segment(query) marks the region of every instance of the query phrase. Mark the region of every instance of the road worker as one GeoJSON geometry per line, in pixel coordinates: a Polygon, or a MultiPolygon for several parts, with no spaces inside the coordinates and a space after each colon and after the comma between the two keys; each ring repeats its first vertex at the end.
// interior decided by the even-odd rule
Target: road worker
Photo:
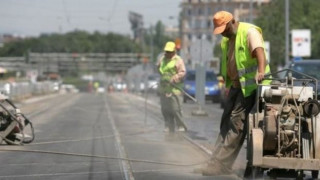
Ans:
{"type": "Polygon", "coordinates": [[[260,28],[252,24],[236,21],[231,13],[224,11],[219,11],[213,16],[214,29],[213,34],[222,34],[221,46],[222,52],[221,73],[225,81],[226,87],[230,89],[227,97],[224,111],[221,118],[220,131],[212,157],[206,168],[201,169],[203,175],[211,176],[229,174],[245,139],[247,122],[248,115],[255,103],[256,91],[258,82],[265,84],[270,84],[270,81],[264,80],[264,75],[270,73],[270,69],[265,56],[264,41],[262,36],[262,32],[260,28]]]}
{"type": "Polygon", "coordinates": [[[181,57],[176,54],[176,48],[174,42],[168,41],[164,48],[164,54],[157,63],[159,72],[161,76],[159,90],[161,106],[161,110],[164,118],[165,124],[164,132],[175,132],[175,128],[176,126],[178,131],[186,131],[187,128],[182,119],[182,112],[181,108],[182,102],[182,93],[180,88],[183,88],[183,80],[185,76],[186,72],[185,65],[181,57]]]}

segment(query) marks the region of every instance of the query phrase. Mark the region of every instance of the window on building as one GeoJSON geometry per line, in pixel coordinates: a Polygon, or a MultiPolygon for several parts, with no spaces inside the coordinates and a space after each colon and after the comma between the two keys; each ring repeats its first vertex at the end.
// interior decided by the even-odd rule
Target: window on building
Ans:
{"type": "Polygon", "coordinates": [[[209,7],[207,9],[207,15],[210,15],[208,16],[212,15],[212,9],[213,8],[209,7]]]}
{"type": "Polygon", "coordinates": [[[200,19],[196,19],[195,24],[195,28],[199,29],[200,27],[201,29],[201,20],[200,19]]]}
{"type": "Polygon", "coordinates": [[[199,7],[198,11],[198,15],[201,15],[199,16],[203,15],[203,11],[201,7],[199,7]]]}
{"type": "Polygon", "coordinates": [[[203,29],[207,29],[207,22],[204,18],[202,21],[202,27],[203,29]]]}
{"type": "Polygon", "coordinates": [[[214,10],[214,12],[217,12],[223,10],[222,7],[215,7],[214,10]]]}
{"type": "Polygon", "coordinates": [[[191,9],[187,9],[187,16],[191,16],[192,12],[191,9]]]}
{"type": "Polygon", "coordinates": [[[211,20],[207,20],[207,28],[211,28],[212,23],[211,20]]]}
{"type": "Polygon", "coordinates": [[[193,28],[194,26],[193,20],[191,19],[188,20],[189,28],[193,28]]]}
{"type": "Polygon", "coordinates": [[[208,41],[212,41],[212,35],[207,35],[207,39],[208,41]]]}

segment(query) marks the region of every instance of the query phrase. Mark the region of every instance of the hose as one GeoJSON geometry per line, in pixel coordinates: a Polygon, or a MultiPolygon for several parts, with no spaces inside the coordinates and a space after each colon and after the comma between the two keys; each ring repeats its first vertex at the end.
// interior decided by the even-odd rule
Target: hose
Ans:
{"type": "Polygon", "coordinates": [[[55,151],[34,150],[19,149],[9,148],[3,148],[5,149],[0,149],[0,151],[5,152],[25,152],[34,153],[53,154],[58,155],[75,156],[79,157],[98,158],[108,159],[123,160],[133,162],[139,162],[144,163],[157,164],[175,166],[195,166],[207,163],[209,160],[210,159],[203,161],[199,162],[190,164],[181,164],[170,162],[153,161],[149,160],[133,159],[126,158],[120,157],[109,156],[97,155],[85,154],[75,153],[71,153],[55,151]]]}
{"type": "MultiPolygon", "coordinates": [[[[72,153],[55,151],[35,150],[30,150],[14,148],[10,147],[12,148],[4,148],[0,149],[0,151],[5,152],[24,152],[33,153],[52,154],[70,156],[84,157],[93,158],[112,159],[129,161],[132,162],[139,162],[144,163],[157,164],[173,166],[185,166],[183,167],[191,166],[195,166],[203,164],[205,164],[210,160],[208,159],[200,162],[189,164],[182,164],[171,162],[166,162],[156,161],[137,159],[131,159],[127,158],[110,156],[96,155],[88,154],[72,153]]],[[[25,124],[30,126],[32,134],[32,139],[27,141],[26,139],[25,141],[23,136],[23,142],[24,143],[31,143],[34,139],[34,129],[32,123],[22,114],[18,114],[21,115],[25,120],[25,124]]],[[[10,112],[1,104],[0,105],[0,106],[4,109],[12,116],[15,121],[22,125],[22,123],[17,120],[14,115],[10,112]]],[[[189,94],[188,95],[185,91],[181,91],[184,93],[188,96],[189,94]]],[[[9,103],[15,107],[10,101],[9,103]]],[[[147,94],[146,96],[146,102],[147,100],[147,94]]],[[[155,86],[154,84],[152,87],[155,86]]],[[[19,143],[22,144],[22,142],[19,143]]]]}
{"type": "MultiPolygon", "coordinates": [[[[146,92],[145,99],[145,114],[144,123],[145,127],[147,123],[147,105],[148,95],[150,91],[150,89],[151,89],[156,86],[159,86],[160,84],[158,81],[157,83],[149,87],[148,88],[146,92]]],[[[168,81],[165,82],[167,83],[174,87],[178,89],[184,94],[200,106],[200,105],[196,99],[194,98],[183,89],[175,85],[175,84],[168,81]]],[[[187,129],[186,125],[184,124],[185,129],[187,129]]]]}

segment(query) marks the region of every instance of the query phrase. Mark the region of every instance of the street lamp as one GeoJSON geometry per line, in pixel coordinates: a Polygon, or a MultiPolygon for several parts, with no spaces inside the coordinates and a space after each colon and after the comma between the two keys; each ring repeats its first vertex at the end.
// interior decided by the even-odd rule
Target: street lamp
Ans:
{"type": "Polygon", "coordinates": [[[60,16],[56,17],[56,18],[59,22],[59,23],[58,31],[61,35],[63,30],[62,29],[61,20],[64,19],[60,16]]]}
{"type": "Polygon", "coordinates": [[[285,42],[286,40],[285,45],[285,64],[288,64],[289,62],[289,0],[285,0],[285,42]]]}

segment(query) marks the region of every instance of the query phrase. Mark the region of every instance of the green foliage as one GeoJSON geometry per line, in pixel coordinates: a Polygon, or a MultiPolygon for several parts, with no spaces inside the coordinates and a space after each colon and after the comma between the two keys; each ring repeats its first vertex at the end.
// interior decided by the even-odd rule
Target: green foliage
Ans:
{"type": "MultiPolygon", "coordinates": [[[[151,52],[151,47],[153,43],[153,57],[155,58],[162,50],[165,43],[170,40],[175,41],[165,36],[165,27],[160,20],[155,26],[146,31],[144,39],[145,39],[144,44],[137,44],[128,36],[113,33],[103,34],[99,32],[95,32],[91,34],[87,32],[83,31],[75,31],[64,34],[44,34],[39,37],[35,38],[30,38],[20,41],[16,42],[6,43],[4,47],[0,48],[0,56],[25,56],[29,50],[31,52],[48,53],[52,52],[65,53],[135,53],[140,53],[143,51],[147,53],[151,52]]],[[[151,60],[155,62],[155,59],[151,60]]]]}
{"type": "Polygon", "coordinates": [[[73,76],[66,76],[64,77],[63,78],[63,84],[72,84],[80,90],[82,91],[86,91],[88,87],[88,83],[90,82],[81,79],[77,77],[73,76]]]}
{"type": "Polygon", "coordinates": [[[165,33],[165,27],[161,21],[158,21],[155,26],[156,27],[150,27],[146,33],[144,39],[145,37],[145,42],[148,48],[148,51],[151,52],[151,47],[153,42],[153,54],[154,60],[153,58],[152,62],[155,62],[157,57],[159,53],[163,52],[163,48],[166,42],[169,41],[174,41],[174,39],[172,39],[166,36],[165,33]],[[152,37],[152,41],[151,39],[152,37]]]}
{"type": "MultiPolygon", "coordinates": [[[[264,39],[270,42],[271,67],[274,72],[279,65],[283,66],[285,63],[285,0],[272,0],[268,5],[262,6],[259,10],[261,15],[255,20],[255,24],[261,27],[263,31],[264,39]]],[[[318,13],[319,7],[320,9],[320,4],[318,0],[290,0],[290,29],[310,29],[311,31],[311,58],[312,59],[320,58],[320,49],[318,48],[320,45],[320,34],[318,33],[320,26],[320,13],[318,13]]],[[[291,42],[291,38],[289,41],[291,42]]]]}
{"type": "Polygon", "coordinates": [[[48,53],[52,52],[69,53],[75,52],[80,53],[118,53],[116,52],[127,53],[132,52],[136,53],[141,52],[141,46],[137,44],[129,37],[113,33],[106,34],[102,34],[98,32],[91,34],[87,32],[83,31],[75,31],[64,34],[56,34],[42,35],[36,38],[31,38],[16,42],[7,43],[4,47],[0,48],[0,56],[23,56],[27,51],[36,52],[44,52],[48,53]]]}

